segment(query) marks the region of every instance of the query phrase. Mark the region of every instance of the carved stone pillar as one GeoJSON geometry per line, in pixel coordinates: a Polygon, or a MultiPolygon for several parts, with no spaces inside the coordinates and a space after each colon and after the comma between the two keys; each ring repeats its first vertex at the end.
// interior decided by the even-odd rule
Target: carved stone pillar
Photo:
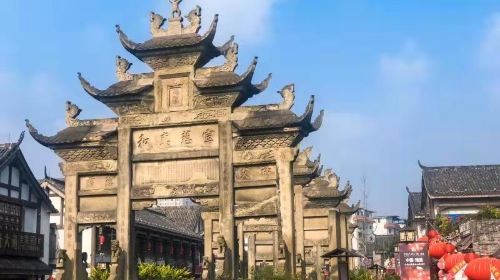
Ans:
{"type": "Polygon", "coordinates": [[[248,278],[253,280],[255,268],[256,262],[256,238],[255,234],[251,234],[249,237],[248,242],[248,259],[247,264],[248,278]]]}
{"type": "Polygon", "coordinates": [[[285,268],[285,272],[290,275],[295,275],[296,271],[296,258],[294,216],[294,204],[293,181],[293,176],[292,163],[295,158],[297,151],[296,149],[288,148],[283,149],[276,150],[276,161],[278,173],[279,185],[279,194],[280,214],[282,230],[282,237],[285,244],[285,257],[286,261],[285,268]]]}
{"type": "Polygon", "coordinates": [[[58,249],[56,255],[56,267],[54,272],[56,280],[71,280],[70,269],[71,264],[66,252],[68,252],[67,251],[63,249],[58,249]]]}
{"type": "Polygon", "coordinates": [[[245,242],[244,237],[243,223],[241,222],[237,225],[238,243],[238,255],[239,259],[238,264],[238,276],[241,278],[245,278],[246,273],[245,272],[246,265],[244,263],[246,259],[244,249],[245,242]]]}
{"type": "Polygon", "coordinates": [[[303,201],[303,188],[301,185],[297,185],[294,187],[295,191],[295,218],[294,216],[295,221],[295,225],[297,258],[297,265],[298,269],[297,273],[300,274],[301,279],[305,279],[306,275],[305,267],[304,236],[304,224],[303,201]]]}
{"type": "Polygon", "coordinates": [[[232,126],[229,121],[219,122],[220,139],[219,150],[220,170],[219,199],[220,203],[219,207],[220,211],[220,217],[219,221],[220,225],[220,234],[224,237],[226,244],[226,257],[224,267],[224,274],[231,279],[236,279],[235,266],[236,253],[235,248],[235,241],[234,204],[234,191],[233,187],[234,181],[233,175],[232,152],[232,126]]]}
{"type": "Polygon", "coordinates": [[[137,265],[135,259],[135,236],[133,222],[134,224],[134,212],[131,208],[131,191],[132,177],[131,154],[131,128],[118,128],[118,140],[120,144],[118,151],[118,182],[117,205],[117,228],[116,232],[118,241],[122,248],[123,252],[123,264],[125,268],[123,275],[123,279],[136,279],[137,265]]]}
{"type": "Polygon", "coordinates": [[[69,264],[65,273],[66,275],[70,275],[70,278],[77,279],[77,275],[79,275],[79,270],[81,266],[81,239],[79,238],[79,234],[77,220],[77,208],[78,198],[77,193],[78,181],[78,177],[75,172],[71,172],[71,174],[65,174],[65,210],[64,233],[65,236],[64,241],[69,264]]]}
{"type": "Polygon", "coordinates": [[[201,214],[201,216],[204,222],[204,249],[203,266],[202,279],[204,280],[213,279],[213,266],[214,262],[213,253],[213,222],[218,219],[218,213],[209,213],[205,212],[201,214]]]}
{"type": "MultiPolygon", "coordinates": [[[[329,243],[329,248],[328,246],[329,251],[333,250],[341,246],[340,233],[340,221],[337,210],[328,210],[328,221],[329,243]]],[[[330,261],[330,279],[338,279],[339,275],[338,266],[338,258],[331,258],[330,261]]]]}

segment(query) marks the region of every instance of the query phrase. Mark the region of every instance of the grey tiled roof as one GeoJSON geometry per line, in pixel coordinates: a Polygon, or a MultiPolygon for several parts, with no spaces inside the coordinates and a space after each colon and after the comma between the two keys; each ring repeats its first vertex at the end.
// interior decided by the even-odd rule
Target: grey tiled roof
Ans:
{"type": "Polygon", "coordinates": [[[410,192],[408,196],[409,204],[409,205],[411,209],[414,214],[420,213],[422,209],[421,206],[422,193],[420,192],[410,192]]]}
{"type": "Polygon", "coordinates": [[[196,239],[201,239],[203,234],[196,230],[198,223],[201,219],[201,213],[199,207],[191,206],[179,206],[175,207],[154,208],[138,211],[136,210],[135,219],[136,224],[155,228],[196,239]]]}
{"type": "Polygon", "coordinates": [[[474,166],[459,166],[437,167],[429,167],[421,166],[424,186],[431,197],[456,196],[500,196],[500,165],[478,165],[474,166]]]}

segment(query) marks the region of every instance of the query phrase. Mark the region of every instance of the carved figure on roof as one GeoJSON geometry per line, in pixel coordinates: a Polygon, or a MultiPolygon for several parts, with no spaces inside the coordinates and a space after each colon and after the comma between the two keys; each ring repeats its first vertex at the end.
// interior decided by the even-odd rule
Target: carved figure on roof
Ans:
{"type": "Polygon", "coordinates": [[[282,96],[283,100],[280,104],[269,105],[268,108],[271,110],[289,110],[293,107],[295,98],[295,85],[293,84],[289,84],[291,85],[287,85],[280,91],[277,92],[282,96]]]}
{"type": "Polygon", "coordinates": [[[338,188],[338,184],[340,180],[340,177],[331,170],[333,169],[326,169],[324,173],[324,178],[329,182],[329,186],[332,187],[338,188]]]}
{"type": "Polygon", "coordinates": [[[172,5],[172,18],[181,17],[181,12],[179,4],[183,1],[181,0],[169,0],[169,1],[172,5]]]}
{"type": "Polygon", "coordinates": [[[76,125],[78,121],[77,118],[80,113],[81,113],[81,109],[75,104],[69,101],[66,101],[66,124],[69,126],[74,126],[76,125]]]}
{"type": "Polygon", "coordinates": [[[116,59],[116,72],[118,81],[126,81],[131,80],[133,79],[132,75],[128,73],[128,71],[133,64],[124,58],[120,57],[122,56],[117,56],[116,59]]]}
{"type": "Polygon", "coordinates": [[[188,15],[184,17],[189,21],[190,25],[184,30],[188,33],[197,33],[201,27],[201,7],[197,5],[194,9],[190,11],[188,15]]]}
{"type": "Polygon", "coordinates": [[[314,147],[308,147],[299,153],[296,159],[296,163],[299,165],[306,165],[308,161],[309,160],[312,153],[312,148],[314,147]]]}
{"type": "Polygon", "coordinates": [[[165,30],[162,29],[162,27],[165,21],[165,18],[160,15],[153,12],[151,12],[150,15],[150,30],[151,34],[155,37],[157,36],[161,36],[166,35],[166,34],[165,30]]]}

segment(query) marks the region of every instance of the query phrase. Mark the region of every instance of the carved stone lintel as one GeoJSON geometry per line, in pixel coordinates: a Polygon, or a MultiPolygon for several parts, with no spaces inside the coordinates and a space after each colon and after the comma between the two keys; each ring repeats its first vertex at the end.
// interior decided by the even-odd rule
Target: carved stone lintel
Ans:
{"type": "Polygon", "coordinates": [[[201,184],[154,184],[150,186],[144,187],[133,187],[132,192],[132,199],[141,199],[164,198],[200,197],[207,196],[214,196],[218,195],[219,191],[219,185],[218,181],[213,183],[201,184]]]}
{"type": "Polygon", "coordinates": [[[66,162],[62,164],[62,169],[65,176],[72,175],[90,173],[115,173],[117,170],[117,160],[102,160],[98,161],[74,162],[66,162]]]}
{"type": "Polygon", "coordinates": [[[78,212],[77,217],[77,223],[80,224],[99,224],[112,223],[116,222],[116,211],[101,211],[99,212],[78,212]]]}

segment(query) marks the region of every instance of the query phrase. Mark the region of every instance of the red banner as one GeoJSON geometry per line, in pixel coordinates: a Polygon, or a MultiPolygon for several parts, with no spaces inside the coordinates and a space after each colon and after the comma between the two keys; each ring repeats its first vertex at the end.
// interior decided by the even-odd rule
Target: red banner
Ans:
{"type": "Polygon", "coordinates": [[[413,243],[403,243],[399,244],[399,263],[400,267],[399,269],[401,274],[400,276],[401,280],[430,280],[430,260],[428,254],[429,247],[428,243],[420,242],[415,242],[413,243]]]}

